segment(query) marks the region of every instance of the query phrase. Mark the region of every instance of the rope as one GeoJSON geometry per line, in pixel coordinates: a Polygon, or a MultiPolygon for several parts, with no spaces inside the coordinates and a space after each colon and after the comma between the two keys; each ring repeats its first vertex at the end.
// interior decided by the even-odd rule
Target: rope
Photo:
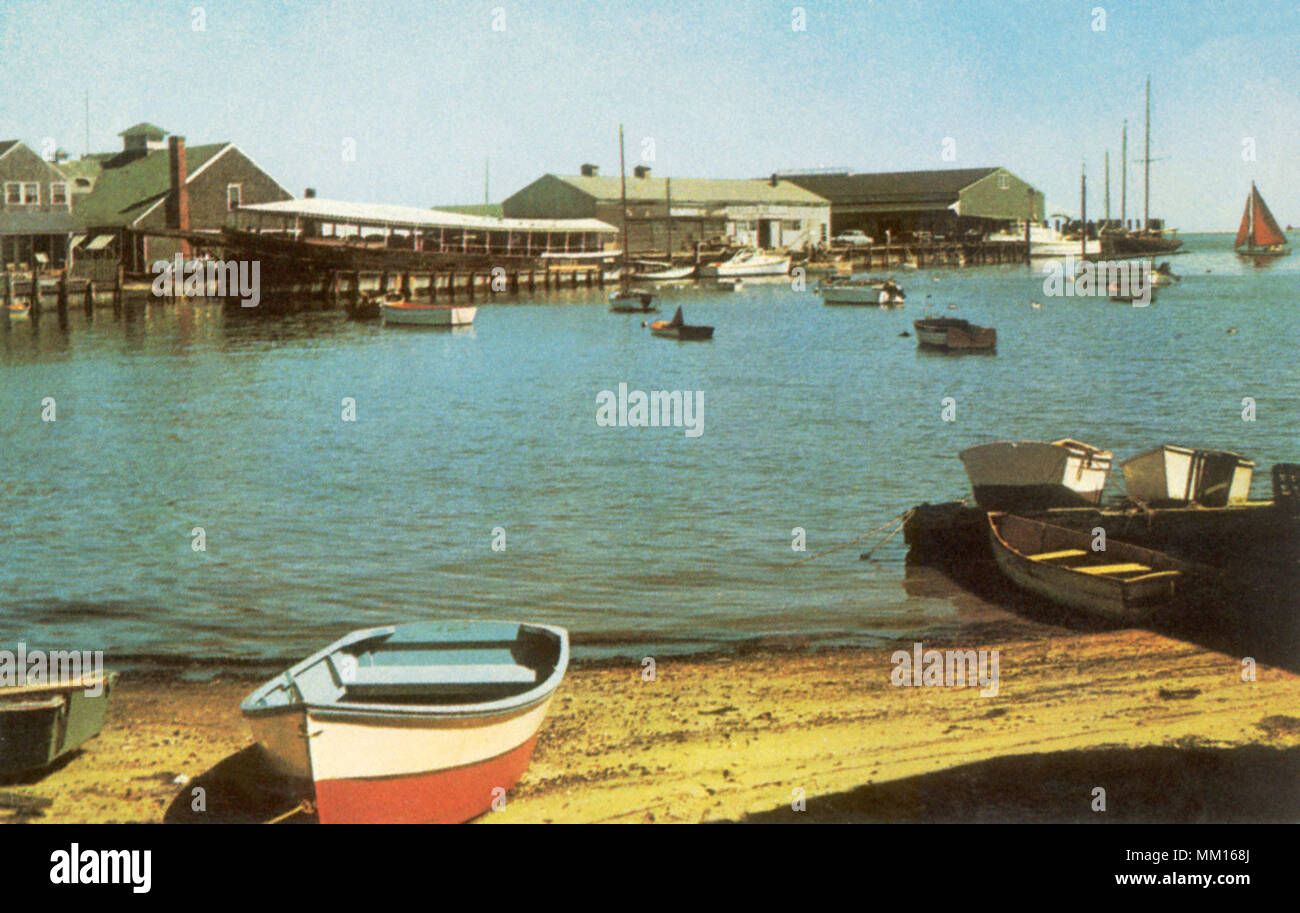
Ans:
{"type": "Polygon", "coordinates": [[[299,805],[292,809],[265,822],[265,824],[275,824],[280,823],[298,814],[315,814],[315,809],[313,803],[309,800],[302,800],[299,805]]]}
{"type": "Polygon", "coordinates": [[[885,530],[893,525],[898,524],[897,528],[884,540],[870,550],[867,554],[884,544],[898,532],[915,511],[915,509],[909,509],[878,527],[852,539],[822,551],[797,560],[789,564],[781,565],[782,568],[790,568],[837,551],[885,530]]]}

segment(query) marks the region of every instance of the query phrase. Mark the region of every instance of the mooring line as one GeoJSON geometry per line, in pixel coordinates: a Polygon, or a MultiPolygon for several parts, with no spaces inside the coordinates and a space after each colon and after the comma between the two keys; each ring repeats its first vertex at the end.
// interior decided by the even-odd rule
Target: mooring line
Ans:
{"type": "Polygon", "coordinates": [[[852,539],[812,555],[807,556],[788,564],[780,565],[781,568],[790,568],[837,551],[883,531],[896,524],[899,525],[883,541],[866,553],[868,555],[889,540],[899,531],[914,512],[914,509],[909,509],[878,527],[852,539]]]}

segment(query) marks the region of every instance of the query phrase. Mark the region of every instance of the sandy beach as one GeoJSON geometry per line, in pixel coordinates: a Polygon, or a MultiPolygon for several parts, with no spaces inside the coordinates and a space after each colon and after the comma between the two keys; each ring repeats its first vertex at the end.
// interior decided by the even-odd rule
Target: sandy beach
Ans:
{"type": "MultiPolygon", "coordinates": [[[[1098,821],[1203,822],[1300,821],[1300,675],[1261,664],[1253,682],[1242,682],[1241,659],[1137,629],[960,644],[960,649],[999,650],[1000,682],[996,696],[981,696],[978,687],[900,687],[891,683],[893,649],[745,652],[738,655],[657,659],[652,682],[634,661],[574,665],[552,704],[530,768],[499,810],[479,818],[482,822],[921,821],[1098,821]],[[1097,787],[1105,790],[1106,811],[1093,811],[1097,787]]],[[[295,807],[291,800],[264,791],[259,759],[237,705],[256,680],[224,674],[207,683],[141,673],[122,675],[103,734],[45,776],[0,785],[1,792],[46,798],[52,803],[37,816],[0,809],[0,820],[60,822],[263,821],[295,807]],[[192,809],[195,785],[205,786],[205,810],[192,809]]]]}

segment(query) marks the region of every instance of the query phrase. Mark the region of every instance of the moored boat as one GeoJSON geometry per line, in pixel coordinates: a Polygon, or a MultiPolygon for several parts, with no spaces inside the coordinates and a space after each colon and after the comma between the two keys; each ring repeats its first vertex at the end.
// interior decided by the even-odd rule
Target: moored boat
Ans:
{"type": "Polygon", "coordinates": [[[1254,462],[1234,452],[1198,449],[1174,445],[1164,445],[1121,462],[1126,492],[1130,499],[1151,505],[1162,506],[1195,503],[1205,507],[1221,507],[1231,504],[1245,503],[1248,498],[1254,469],[1254,462]]]}
{"type": "Polygon", "coordinates": [[[704,340],[713,338],[714,327],[710,326],[685,324],[680,305],[670,321],[653,321],[649,326],[651,333],[656,336],[684,341],[689,340],[704,340]]]}
{"type": "Polygon", "coordinates": [[[109,699],[117,678],[117,672],[107,671],[98,674],[49,683],[16,685],[0,688],[0,777],[42,769],[78,748],[101,731],[106,716],[109,699]]]}
{"type": "Polygon", "coordinates": [[[1092,535],[1006,513],[990,512],[988,516],[990,545],[998,567],[1006,577],[1022,589],[1069,608],[1088,612],[1108,619],[1129,622],[1140,621],[1172,598],[1181,575],[1178,562],[1164,554],[1111,539],[1103,550],[1094,551],[1092,535]]]}
{"type": "Polygon", "coordinates": [[[30,318],[30,305],[14,303],[7,306],[8,315],[10,320],[25,320],[30,318]]]}
{"type": "Polygon", "coordinates": [[[1050,443],[1034,441],[992,442],[965,449],[958,454],[969,477],[977,505],[989,510],[1037,510],[1058,507],[1099,505],[1113,458],[1112,453],[1075,440],[1063,439],[1050,443]]]}
{"type": "Polygon", "coordinates": [[[1240,256],[1265,260],[1289,255],[1291,251],[1287,244],[1287,239],[1252,181],[1251,189],[1233,247],[1240,256]]]}
{"type": "Polygon", "coordinates": [[[918,345],[950,350],[991,350],[996,348],[997,338],[995,329],[976,325],[965,320],[954,318],[924,318],[914,321],[913,325],[917,335],[918,345]]]}
{"type": "Polygon", "coordinates": [[[617,313],[652,313],[658,310],[653,304],[653,294],[645,290],[627,288],[611,293],[608,297],[611,311],[617,313]]]}
{"type": "Polygon", "coordinates": [[[703,278],[723,278],[788,274],[792,258],[787,254],[778,254],[745,248],[729,259],[718,263],[701,265],[698,274],[703,278]]]}
{"type": "Polygon", "coordinates": [[[455,823],[483,813],[524,774],[551,698],[568,667],[568,632],[559,627],[511,622],[456,621],[418,623],[361,630],[347,635],[261,686],[242,702],[241,709],[277,771],[312,787],[321,823],[455,823]]]}
{"type": "Polygon", "coordinates": [[[446,327],[467,326],[473,323],[477,310],[475,306],[427,303],[419,303],[400,301],[384,301],[380,303],[380,311],[386,324],[446,327]]]}
{"type": "Polygon", "coordinates": [[[891,280],[869,279],[830,279],[820,283],[819,292],[826,305],[872,305],[882,307],[901,307],[905,304],[906,296],[902,288],[891,280]]]}

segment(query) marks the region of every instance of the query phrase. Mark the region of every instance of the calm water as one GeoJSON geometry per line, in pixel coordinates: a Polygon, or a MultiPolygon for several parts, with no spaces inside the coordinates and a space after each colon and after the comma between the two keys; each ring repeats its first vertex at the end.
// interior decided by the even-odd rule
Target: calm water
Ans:
{"type": "Polygon", "coordinates": [[[681,302],[689,321],[716,325],[714,342],[680,344],[650,337],[639,317],[608,314],[598,290],[528,295],[483,306],[471,330],[421,332],[348,322],[335,312],[257,319],[226,315],[215,305],[148,306],[133,322],[114,321],[106,309],[89,325],[76,308],[65,334],[49,312],[37,330],[19,323],[0,337],[0,444],[5,469],[0,557],[0,641],[128,653],[261,658],[301,653],[350,628],[399,620],[468,616],[522,618],[567,624],[587,650],[689,649],[766,635],[863,642],[959,626],[970,619],[964,604],[905,570],[901,535],[866,563],[855,546],[792,569],[791,529],[805,528],[809,554],[873,529],[917,502],[958,498],[968,491],[957,450],[989,439],[1077,437],[1113,449],[1121,459],[1164,441],[1238,450],[1257,460],[1256,496],[1268,497],[1268,466],[1297,458],[1300,384],[1296,369],[1298,256],[1260,270],[1238,263],[1227,236],[1194,236],[1172,265],[1184,280],[1144,310],[1097,299],[1046,299],[1037,267],[896,271],[910,298],[902,311],[825,307],[813,292],[751,281],[739,294],[687,288],[663,292],[664,311],[681,302]],[[594,422],[598,391],[629,388],[704,391],[704,434],[688,439],[681,428],[605,428],[594,422]],[[930,355],[900,335],[925,308],[998,327],[997,357],[930,355]],[[1257,399],[1258,421],[1240,418],[1245,395],[1257,399]],[[56,399],[57,421],[40,420],[44,397],[56,399]],[[956,422],[941,421],[943,398],[956,399],[956,422]],[[356,422],[341,420],[343,397],[356,400],[356,422]],[[192,528],[206,531],[206,553],[191,549],[192,528]],[[505,529],[506,550],[492,551],[494,527],[505,529]]]}

